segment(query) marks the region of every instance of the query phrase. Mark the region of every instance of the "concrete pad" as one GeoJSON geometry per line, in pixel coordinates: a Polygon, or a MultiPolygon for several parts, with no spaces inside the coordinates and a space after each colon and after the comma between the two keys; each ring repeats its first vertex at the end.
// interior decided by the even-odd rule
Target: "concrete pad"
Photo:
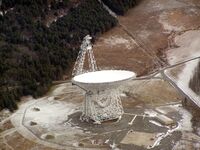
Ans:
{"type": "Polygon", "coordinates": [[[166,114],[177,111],[172,107],[170,106],[159,106],[161,107],[157,107],[156,110],[157,111],[163,114],[166,114]]]}
{"type": "Polygon", "coordinates": [[[170,118],[164,115],[159,114],[156,116],[156,120],[158,120],[161,124],[166,125],[172,125],[176,123],[170,118]]]}
{"type": "Polygon", "coordinates": [[[155,142],[157,138],[156,137],[157,133],[147,133],[143,132],[129,131],[127,134],[120,143],[123,144],[133,144],[138,146],[142,146],[146,148],[149,146],[153,145],[155,142]]]}

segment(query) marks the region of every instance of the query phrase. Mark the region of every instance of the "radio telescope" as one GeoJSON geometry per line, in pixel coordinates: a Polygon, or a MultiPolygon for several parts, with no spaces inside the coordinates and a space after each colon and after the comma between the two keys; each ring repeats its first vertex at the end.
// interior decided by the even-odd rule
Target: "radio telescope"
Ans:
{"type": "Polygon", "coordinates": [[[74,76],[72,80],[72,83],[76,85],[82,89],[85,90],[85,99],[83,104],[82,119],[88,121],[91,119],[97,123],[100,123],[104,121],[116,119],[121,117],[124,112],[123,109],[120,97],[119,88],[120,86],[124,84],[129,80],[136,77],[136,75],[134,72],[121,70],[105,70],[97,71],[96,61],[95,61],[90,40],[91,40],[91,38],[88,34],[84,39],[76,62],[74,67],[73,74],[74,76]],[[90,72],[83,72],[83,66],[85,58],[86,52],[88,55],[88,60],[89,68],[90,72]]]}

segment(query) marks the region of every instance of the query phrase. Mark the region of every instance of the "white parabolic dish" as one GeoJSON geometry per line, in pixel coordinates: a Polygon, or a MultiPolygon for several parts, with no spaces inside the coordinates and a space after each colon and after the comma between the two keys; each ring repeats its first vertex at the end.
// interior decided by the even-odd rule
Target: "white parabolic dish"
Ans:
{"type": "Polygon", "coordinates": [[[121,70],[102,70],[100,71],[90,72],[75,76],[72,80],[73,83],[86,90],[93,91],[97,90],[101,90],[109,88],[113,88],[118,86],[122,84],[126,81],[132,79],[136,77],[136,75],[134,72],[121,70]]]}

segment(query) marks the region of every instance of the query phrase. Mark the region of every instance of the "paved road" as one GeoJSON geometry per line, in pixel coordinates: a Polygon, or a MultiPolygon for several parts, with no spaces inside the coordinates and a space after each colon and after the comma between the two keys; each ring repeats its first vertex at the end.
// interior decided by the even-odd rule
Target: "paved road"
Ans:
{"type": "Polygon", "coordinates": [[[140,80],[151,79],[155,78],[155,75],[160,73],[162,75],[163,79],[170,83],[173,87],[177,89],[179,93],[189,100],[191,100],[194,104],[200,108],[200,103],[199,99],[196,99],[190,95],[190,94],[185,91],[180,87],[177,84],[175,80],[174,78],[173,80],[173,78],[169,76],[165,73],[167,70],[168,69],[175,67],[188,62],[198,59],[200,59],[200,56],[193,58],[180,62],[177,62],[176,64],[165,67],[148,76],[139,78],[132,79],[135,80],[140,80]]]}

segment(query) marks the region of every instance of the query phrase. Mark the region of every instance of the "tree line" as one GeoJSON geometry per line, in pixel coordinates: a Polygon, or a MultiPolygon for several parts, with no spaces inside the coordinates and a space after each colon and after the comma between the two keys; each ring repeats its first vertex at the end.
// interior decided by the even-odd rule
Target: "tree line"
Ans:
{"type": "Polygon", "coordinates": [[[118,15],[124,15],[126,11],[130,8],[131,8],[137,4],[137,0],[102,0],[110,9],[118,15]]]}

